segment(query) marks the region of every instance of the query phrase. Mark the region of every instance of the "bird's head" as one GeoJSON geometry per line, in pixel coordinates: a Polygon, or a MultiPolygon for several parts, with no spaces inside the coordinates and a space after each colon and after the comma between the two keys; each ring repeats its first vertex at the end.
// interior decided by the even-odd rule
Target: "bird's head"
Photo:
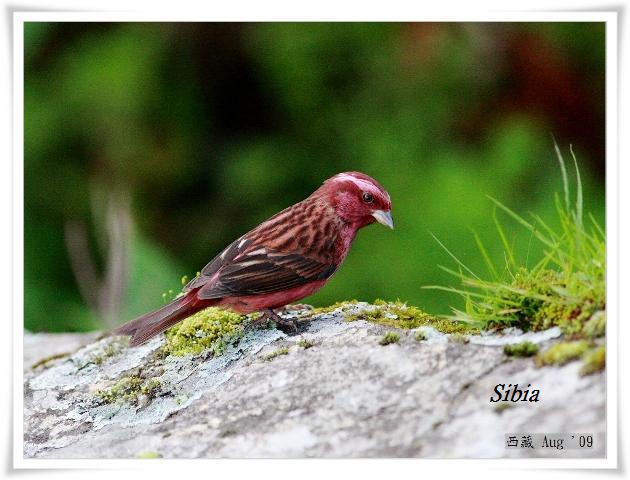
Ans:
{"type": "Polygon", "coordinates": [[[391,214],[391,200],[389,194],[376,180],[365,174],[358,172],[344,172],[327,179],[319,190],[333,207],[341,219],[360,228],[376,221],[388,227],[393,229],[393,220],[391,214]]]}

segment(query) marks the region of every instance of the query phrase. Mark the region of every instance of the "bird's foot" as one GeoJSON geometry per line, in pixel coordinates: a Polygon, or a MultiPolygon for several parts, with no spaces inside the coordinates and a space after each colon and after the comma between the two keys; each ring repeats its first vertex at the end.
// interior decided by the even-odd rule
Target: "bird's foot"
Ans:
{"type": "Polygon", "coordinates": [[[261,317],[265,319],[265,320],[269,319],[275,322],[280,328],[282,330],[288,333],[285,329],[292,333],[297,332],[297,321],[294,319],[286,319],[277,314],[271,309],[266,309],[261,317]]]}

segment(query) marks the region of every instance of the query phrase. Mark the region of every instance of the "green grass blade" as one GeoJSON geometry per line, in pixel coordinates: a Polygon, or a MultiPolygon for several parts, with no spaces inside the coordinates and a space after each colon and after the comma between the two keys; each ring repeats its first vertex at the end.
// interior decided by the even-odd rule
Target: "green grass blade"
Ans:
{"type": "Polygon", "coordinates": [[[510,267],[516,269],[516,262],[512,252],[510,244],[508,242],[500,222],[496,214],[496,205],[493,211],[493,219],[501,240],[503,244],[504,248],[504,254],[506,267],[508,271],[510,271],[510,267]]]}
{"type": "Polygon", "coordinates": [[[606,236],[604,231],[596,220],[591,213],[589,213],[589,217],[593,226],[594,226],[597,231],[601,236],[602,239],[605,239],[605,235],[606,236]]]}
{"type": "Polygon", "coordinates": [[[543,243],[548,246],[553,246],[553,242],[543,235],[541,232],[528,222],[521,216],[497,200],[490,196],[487,197],[494,202],[496,206],[497,206],[505,212],[516,221],[527,229],[534,233],[535,236],[543,243]]]}
{"type": "Polygon", "coordinates": [[[568,210],[570,205],[569,200],[570,195],[569,192],[569,185],[567,172],[565,164],[560,150],[555,138],[552,136],[554,144],[555,151],[561,171],[563,183],[563,188],[565,199],[565,205],[568,210]]]}
{"type": "Polygon", "coordinates": [[[482,298],[486,298],[486,294],[482,294],[480,293],[463,290],[452,287],[448,287],[437,285],[425,285],[420,288],[427,289],[445,291],[447,292],[456,293],[463,296],[472,296],[482,298]]]}
{"type": "Polygon", "coordinates": [[[539,225],[544,229],[549,237],[551,241],[557,241],[558,237],[558,234],[550,227],[544,221],[539,215],[532,213],[530,213],[530,215],[536,222],[539,225]]]}
{"type": "Polygon", "coordinates": [[[493,263],[482,241],[477,232],[471,229],[472,232],[479,250],[489,271],[492,276],[493,280],[498,280],[499,276],[493,263]]]}
{"type": "Polygon", "coordinates": [[[583,199],[582,184],[578,164],[575,155],[573,151],[572,145],[570,145],[570,150],[574,163],[576,174],[577,193],[576,204],[576,222],[578,227],[582,230],[583,206],[583,199]]]}
{"type": "Polygon", "coordinates": [[[475,273],[462,262],[436,237],[433,233],[429,232],[430,234],[434,239],[456,262],[459,265],[465,270],[473,276],[478,279],[481,280],[475,273]]]}

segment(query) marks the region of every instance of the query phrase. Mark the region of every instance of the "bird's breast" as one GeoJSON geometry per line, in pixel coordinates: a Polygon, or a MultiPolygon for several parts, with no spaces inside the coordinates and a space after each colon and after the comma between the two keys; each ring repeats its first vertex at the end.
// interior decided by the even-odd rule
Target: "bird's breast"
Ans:
{"type": "Polygon", "coordinates": [[[327,280],[317,280],[300,286],[277,292],[259,295],[255,295],[231,297],[222,298],[216,305],[226,307],[242,314],[247,314],[269,308],[278,308],[302,299],[314,293],[324,286],[327,280]]]}

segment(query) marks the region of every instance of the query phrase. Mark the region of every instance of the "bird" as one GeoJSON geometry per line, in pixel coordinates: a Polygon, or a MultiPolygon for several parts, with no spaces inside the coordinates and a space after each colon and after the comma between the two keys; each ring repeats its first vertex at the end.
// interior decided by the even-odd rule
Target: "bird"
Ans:
{"type": "Polygon", "coordinates": [[[112,334],[130,336],[129,345],[133,347],[141,344],[195,313],[210,306],[225,308],[241,314],[262,313],[257,321],[271,319],[278,325],[295,329],[295,321],[282,318],[274,310],[307,297],[322,288],[339,268],[345,259],[359,229],[376,222],[390,228],[394,228],[390,195],[375,179],[361,172],[352,171],[339,173],[329,178],[307,198],[281,211],[232,242],[205,266],[182,290],[179,296],[161,308],[143,315],[117,328],[112,334]]]}

